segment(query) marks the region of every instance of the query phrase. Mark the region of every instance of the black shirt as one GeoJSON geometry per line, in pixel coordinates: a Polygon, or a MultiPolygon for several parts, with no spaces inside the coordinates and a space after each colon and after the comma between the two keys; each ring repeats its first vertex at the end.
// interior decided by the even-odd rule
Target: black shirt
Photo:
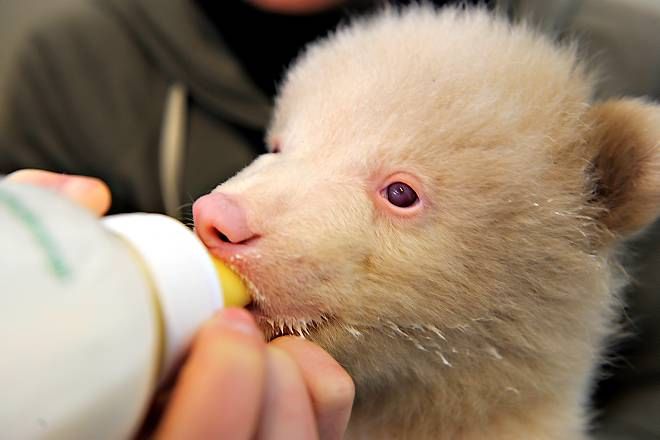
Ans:
{"type": "MultiPolygon", "coordinates": [[[[367,12],[383,3],[378,1],[368,2],[349,2],[345,5],[321,13],[297,15],[281,14],[264,11],[243,0],[196,0],[197,4],[219,32],[228,48],[244,67],[246,73],[258,88],[271,98],[275,95],[277,86],[287,68],[305,45],[325,35],[351,16],[367,12]],[[364,6],[371,3],[372,7],[364,6]]],[[[434,0],[433,3],[439,6],[458,2],[449,0],[434,0]]],[[[388,3],[402,5],[411,3],[411,0],[388,1],[388,3]]],[[[481,0],[461,1],[464,4],[488,3],[481,0]]]]}

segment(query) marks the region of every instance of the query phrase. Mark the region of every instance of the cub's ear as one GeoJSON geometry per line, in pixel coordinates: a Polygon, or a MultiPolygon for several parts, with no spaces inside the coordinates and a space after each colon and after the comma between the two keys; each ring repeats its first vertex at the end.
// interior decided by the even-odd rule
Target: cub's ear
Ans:
{"type": "Polygon", "coordinates": [[[592,157],[594,203],[604,209],[599,219],[610,231],[618,236],[625,236],[635,233],[651,223],[660,215],[660,107],[640,100],[627,99],[610,101],[594,105],[589,111],[588,116],[591,129],[588,141],[592,157]]]}

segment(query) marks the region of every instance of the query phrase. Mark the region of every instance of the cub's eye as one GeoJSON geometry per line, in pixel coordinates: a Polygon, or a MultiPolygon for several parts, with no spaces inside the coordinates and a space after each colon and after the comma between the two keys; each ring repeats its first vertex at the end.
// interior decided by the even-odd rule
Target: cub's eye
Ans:
{"type": "Polygon", "coordinates": [[[418,201],[418,196],[414,190],[408,185],[402,182],[394,182],[387,187],[387,198],[389,202],[398,207],[405,208],[412,206],[418,201]]]}

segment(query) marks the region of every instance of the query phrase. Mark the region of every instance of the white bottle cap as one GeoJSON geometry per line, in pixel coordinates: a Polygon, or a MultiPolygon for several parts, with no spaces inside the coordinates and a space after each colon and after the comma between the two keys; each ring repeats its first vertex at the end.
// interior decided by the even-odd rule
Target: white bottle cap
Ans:
{"type": "Polygon", "coordinates": [[[200,325],[212,316],[215,311],[222,307],[223,301],[222,289],[216,271],[205,247],[192,231],[179,222],[167,216],[156,214],[135,213],[110,216],[101,219],[104,225],[127,241],[139,255],[151,277],[160,304],[163,324],[163,357],[159,375],[159,381],[165,380],[182,359],[200,325]]]}

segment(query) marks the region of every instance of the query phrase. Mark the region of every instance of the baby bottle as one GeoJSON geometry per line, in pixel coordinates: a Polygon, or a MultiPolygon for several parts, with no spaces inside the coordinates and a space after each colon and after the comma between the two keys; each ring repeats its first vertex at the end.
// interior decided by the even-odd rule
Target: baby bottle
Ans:
{"type": "Polygon", "coordinates": [[[175,370],[199,326],[223,305],[243,306],[250,300],[244,285],[234,273],[210,256],[195,234],[176,220],[158,214],[130,214],[106,217],[100,221],[85,210],[48,190],[0,180],[0,385],[0,426],[3,438],[86,439],[118,439],[130,437],[140,425],[155,390],[175,370]]]}

